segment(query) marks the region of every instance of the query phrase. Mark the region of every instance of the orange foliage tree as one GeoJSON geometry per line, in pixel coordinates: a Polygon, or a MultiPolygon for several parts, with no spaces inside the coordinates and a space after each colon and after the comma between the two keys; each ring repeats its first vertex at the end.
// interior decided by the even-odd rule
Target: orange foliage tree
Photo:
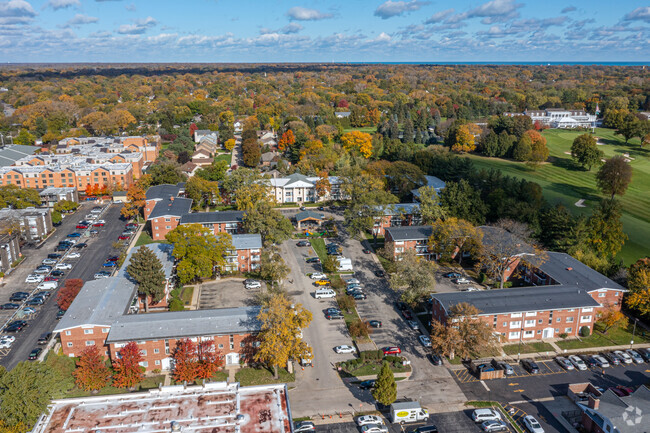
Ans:
{"type": "Polygon", "coordinates": [[[66,279],[64,287],[59,290],[56,300],[57,304],[61,310],[67,310],[71,304],[82,288],[84,283],[82,279],[66,279]]]}
{"type": "Polygon", "coordinates": [[[221,357],[216,350],[213,340],[205,340],[197,344],[188,339],[184,339],[177,342],[177,345],[173,355],[174,363],[174,379],[179,382],[192,382],[198,379],[210,379],[223,364],[221,357]]]}
{"type": "Polygon", "coordinates": [[[295,136],[293,132],[289,129],[282,135],[278,143],[278,148],[281,152],[282,151],[286,150],[287,148],[295,143],[295,136]]]}
{"type": "Polygon", "coordinates": [[[143,359],[141,352],[136,343],[132,341],[126,344],[120,351],[120,356],[113,364],[113,368],[115,372],[113,378],[114,386],[121,388],[133,388],[140,382],[141,382],[144,376],[143,369],[140,365],[143,359]]]}
{"type": "Polygon", "coordinates": [[[340,138],[346,150],[357,150],[365,158],[369,158],[372,153],[372,137],[370,134],[359,131],[352,131],[345,134],[340,138]]]}
{"type": "Polygon", "coordinates": [[[87,391],[96,390],[103,388],[109,384],[111,375],[108,367],[106,366],[97,346],[93,345],[85,348],[82,352],[80,358],[76,364],[76,368],[73,372],[75,382],[78,387],[87,391]]]}

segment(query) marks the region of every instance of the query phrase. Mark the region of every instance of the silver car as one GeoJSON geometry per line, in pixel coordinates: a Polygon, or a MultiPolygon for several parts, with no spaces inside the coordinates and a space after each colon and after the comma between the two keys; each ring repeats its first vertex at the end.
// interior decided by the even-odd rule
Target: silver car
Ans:
{"type": "Polygon", "coordinates": [[[634,362],[635,363],[639,364],[643,364],[645,362],[644,361],[640,354],[634,350],[630,349],[629,348],[626,352],[631,358],[634,362]]]}

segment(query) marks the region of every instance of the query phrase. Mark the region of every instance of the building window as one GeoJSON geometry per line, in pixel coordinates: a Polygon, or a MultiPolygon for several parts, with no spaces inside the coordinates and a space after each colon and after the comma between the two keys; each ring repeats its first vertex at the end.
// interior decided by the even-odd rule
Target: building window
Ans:
{"type": "Polygon", "coordinates": [[[147,354],[147,350],[143,350],[145,349],[141,350],[141,354],[142,356],[146,356],[147,354]]]}
{"type": "Polygon", "coordinates": [[[153,350],[154,354],[158,354],[159,353],[159,349],[157,348],[156,348],[153,350]]]}
{"type": "Polygon", "coordinates": [[[602,292],[604,293],[599,293],[599,295],[597,296],[601,297],[599,298],[606,297],[606,293],[602,292]]]}
{"type": "Polygon", "coordinates": [[[510,322],[510,328],[520,328],[521,326],[521,321],[512,321],[514,322],[510,322]]]}
{"type": "Polygon", "coordinates": [[[525,327],[531,327],[535,326],[536,322],[535,320],[526,320],[525,323],[525,327]]]}
{"type": "Polygon", "coordinates": [[[537,312],[527,312],[525,313],[526,317],[533,317],[537,315],[537,312]]]}
{"type": "Polygon", "coordinates": [[[593,308],[583,308],[582,311],[583,313],[588,312],[592,312],[593,310],[593,308]]]}
{"type": "Polygon", "coordinates": [[[221,349],[225,348],[224,347],[224,345],[220,343],[219,345],[218,343],[218,348],[221,349]]]}
{"type": "Polygon", "coordinates": [[[166,226],[166,229],[171,229],[171,226],[166,226]]]}
{"type": "Polygon", "coordinates": [[[591,315],[581,316],[581,321],[579,322],[584,323],[591,322],[592,315],[591,317],[591,315]]]}
{"type": "Polygon", "coordinates": [[[155,360],[155,365],[160,365],[160,363],[161,365],[160,360],[155,360]]]}
{"type": "Polygon", "coordinates": [[[511,316],[511,318],[517,318],[522,317],[522,313],[512,313],[511,316]]]}
{"type": "Polygon", "coordinates": [[[71,332],[72,331],[69,330],[65,331],[65,335],[68,336],[72,335],[71,334],[71,332]]]}
{"type": "Polygon", "coordinates": [[[165,222],[169,222],[172,220],[169,218],[165,218],[165,222]]]}
{"type": "Polygon", "coordinates": [[[566,319],[566,323],[573,323],[574,321],[574,317],[567,317],[566,319]]]}
{"type": "Polygon", "coordinates": [[[518,331],[514,332],[510,332],[509,335],[509,339],[513,339],[521,337],[520,336],[520,332],[518,331]]]}
{"type": "Polygon", "coordinates": [[[147,361],[143,361],[139,363],[142,367],[148,367],[148,363],[147,361]]]}
{"type": "Polygon", "coordinates": [[[561,322],[561,318],[559,316],[556,320],[557,322],[561,322]]]}
{"type": "Polygon", "coordinates": [[[108,333],[110,330],[110,328],[102,328],[102,333],[108,333]]]}
{"type": "Polygon", "coordinates": [[[95,344],[96,343],[92,340],[89,340],[85,342],[85,345],[88,346],[94,346],[95,344]]]}
{"type": "Polygon", "coordinates": [[[93,329],[84,329],[84,334],[93,334],[93,329]]]}
{"type": "Polygon", "coordinates": [[[565,328],[565,333],[571,333],[572,331],[572,327],[569,327],[565,328]]]}
{"type": "Polygon", "coordinates": [[[524,338],[529,338],[534,336],[535,331],[531,331],[533,330],[529,331],[524,331],[524,338]]]}
{"type": "Polygon", "coordinates": [[[542,318],[541,320],[540,318],[538,321],[539,324],[542,324],[543,322],[542,318]]]}
{"type": "Polygon", "coordinates": [[[71,342],[67,342],[67,347],[73,347],[73,343],[71,342]]]}

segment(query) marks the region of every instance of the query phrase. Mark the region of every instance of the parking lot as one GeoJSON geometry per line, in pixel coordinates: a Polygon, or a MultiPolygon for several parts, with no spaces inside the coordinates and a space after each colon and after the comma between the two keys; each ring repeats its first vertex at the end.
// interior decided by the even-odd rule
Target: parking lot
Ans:
{"type": "MultiPolygon", "coordinates": [[[[94,227],[84,230],[77,230],[76,226],[89,212],[96,205],[96,201],[83,204],[77,212],[67,216],[56,230],[41,246],[22,249],[25,260],[10,274],[6,277],[0,290],[0,303],[8,302],[11,293],[18,291],[34,292],[38,283],[25,283],[26,278],[54,249],[58,242],[65,239],[69,233],[77,232],[89,235],[77,238],[81,242],[86,242],[89,247],[79,250],[73,248],[71,251],[80,253],[80,257],[75,259],[62,259],[63,262],[72,264],[72,269],[64,271],[65,275],[59,278],[59,287],[63,286],[66,278],[78,278],[85,281],[92,280],[95,273],[100,270],[107,257],[115,253],[112,246],[124,229],[125,222],[120,219],[120,205],[108,205],[99,218],[107,221],[103,227],[94,227]],[[90,229],[97,230],[97,234],[90,236],[90,229]]],[[[55,325],[58,308],[56,304],[56,290],[52,290],[51,296],[41,305],[35,308],[36,312],[22,319],[29,323],[22,331],[12,334],[16,339],[9,350],[5,349],[0,353],[0,365],[11,368],[21,361],[25,360],[32,349],[37,346],[37,341],[40,335],[53,329],[55,325]]],[[[5,324],[17,311],[15,310],[0,310],[0,323],[5,324]]]]}
{"type": "Polygon", "coordinates": [[[244,279],[240,278],[228,278],[219,280],[202,283],[194,287],[199,290],[199,309],[230,308],[252,305],[256,305],[256,296],[261,293],[265,292],[265,283],[262,281],[262,288],[258,289],[245,289],[244,284],[244,279]]]}

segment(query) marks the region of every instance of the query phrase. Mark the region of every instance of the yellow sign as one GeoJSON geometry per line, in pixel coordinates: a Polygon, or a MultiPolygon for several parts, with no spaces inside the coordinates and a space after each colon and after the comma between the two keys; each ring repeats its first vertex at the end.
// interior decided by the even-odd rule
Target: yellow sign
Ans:
{"type": "Polygon", "coordinates": [[[396,415],[399,418],[404,417],[408,417],[410,414],[410,412],[406,411],[399,411],[401,412],[397,412],[396,415]]]}

